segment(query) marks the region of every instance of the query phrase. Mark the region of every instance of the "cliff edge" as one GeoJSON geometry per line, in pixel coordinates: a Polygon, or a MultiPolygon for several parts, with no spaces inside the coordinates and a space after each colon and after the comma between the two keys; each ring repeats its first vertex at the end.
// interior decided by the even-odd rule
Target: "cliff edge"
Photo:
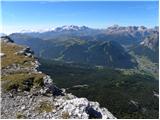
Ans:
{"type": "Polygon", "coordinates": [[[65,93],[65,89],[60,89],[55,85],[53,80],[47,75],[37,70],[40,64],[34,56],[33,50],[32,52],[29,47],[17,45],[7,36],[3,36],[1,39],[1,54],[0,52],[1,60],[1,119],[9,118],[7,119],[17,118],[48,119],[87,119],[91,118],[108,119],[114,119],[115,117],[105,108],[101,108],[98,102],[89,101],[85,98],[79,98],[69,93],[65,93]]]}

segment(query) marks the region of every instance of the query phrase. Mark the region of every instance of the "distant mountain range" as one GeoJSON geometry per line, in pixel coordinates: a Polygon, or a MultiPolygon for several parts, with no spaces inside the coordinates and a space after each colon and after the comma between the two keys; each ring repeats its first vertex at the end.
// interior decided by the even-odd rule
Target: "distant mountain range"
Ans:
{"type": "Polygon", "coordinates": [[[133,68],[137,66],[137,63],[133,56],[132,56],[127,52],[132,50],[135,54],[139,55],[150,56],[148,57],[152,62],[157,62],[158,55],[158,49],[159,47],[157,42],[159,41],[158,36],[159,30],[158,32],[158,27],[152,28],[147,28],[143,26],[137,27],[139,26],[131,26],[125,27],[116,25],[109,27],[106,29],[94,29],[84,26],[79,27],[73,25],[69,26],[65,26],[59,27],[53,30],[44,32],[32,32],[14,33],[9,36],[17,43],[30,46],[35,52],[38,57],[49,59],[59,60],[67,62],[85,63],[90,64],[110,67],[117,68],[133,68]],[[152,54],[152,52],[155,53],[156,54],[152,54]]]}
{"type": "Polygon", "coordinates": [[[143,26],[130,26],[126,27],[115,25],[112,26],[105,29],[95,29],[84,26],[79,27],[79,26],[72,25],[68,26],[66,25],[64,26],[55,28],[54,30],[44,31],[46,32],[39,31],[41,32],[33,32],[29,31],[24,32],[24,31],[20,33],[15,33],[17,34],[21,34],[46,40],[55,38],[61,36],[67,36],[82,37],[83,39],[92,40],[104,40],[102,39],[108,40],[106,39],[111,40],[117,41],[120,43],[124,44],[128,44],[133,42],[134,43],[141,40],[146,36],[152,34],[157,31],[158,31],[158,27],[152,28],[147,28],[143,26]]]}

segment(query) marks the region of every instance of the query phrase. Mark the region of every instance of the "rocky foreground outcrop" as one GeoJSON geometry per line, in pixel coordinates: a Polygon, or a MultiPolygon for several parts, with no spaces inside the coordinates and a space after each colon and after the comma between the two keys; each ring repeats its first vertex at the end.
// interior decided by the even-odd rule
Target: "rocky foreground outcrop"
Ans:
{"type": "Polygon", "coordinates": [[[1,53],[1,92],[1,119],[8,118],[35,118],[39,118],[43,119],[45,118],[49,119],[53,118],[62,119],[69,119],[73,118],[80,119],[99,118],[108,119],[114,119],[115,117],[105,108],[100,108],[99,102],[93,102],[89,101],[85,98],[79,98],[69,93],[65,93],[65,89],[59,89],[54,83],[50,76],[46,75],[40,71],[37,70],[39,64],[33,55],[33,51],[32,51],[27,47],[16,45],[8,36],[1,37],[1,44],[2,48],[1,53]]]}

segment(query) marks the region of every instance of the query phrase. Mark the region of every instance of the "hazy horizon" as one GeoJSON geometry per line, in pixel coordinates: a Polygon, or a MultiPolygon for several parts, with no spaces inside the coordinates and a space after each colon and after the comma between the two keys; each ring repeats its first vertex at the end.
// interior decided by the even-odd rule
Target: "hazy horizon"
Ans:
{"type": "Polygon", "coordinates": [[[82,1],[76,2],[55,2],[37,1],[33,2],[29,1],[24,2],[8,2],[1,2],[2,14],[2,23],[3,29],[0,31],[3,33],[8,34],[25,30],[39,31],[40,30],[48,30],[65,25],[70,25],[85,26],[93,28],[97,28],[102,29],[116,24],[120,26],[143,26],[151,28],[157,26],[159,26],[158,21],[158,1],[130,1],[132,2],[124,1],[119,1],[113,2],[105,1],[97,2],[99,1],[91,2],[86,2],[82,1]]]}
{"type": "MultiPolygon", "coordinates": [[[[16,31],[10,32],[6,32],[6,33],[2,31],[2,33],[0,30],[0,34],[11,35],[9,34],[16,33],[23,33],[27,32],[25,33],[30,32],[41,32],[52,31],[56,29],[57,27],[70,26],[72,25],[70,23],[69,25],[65,25],[57,26],[52,28],[50,27],[51,28],[39,29],[41,28],[37,29],[20,29],[16,31]]],[[[125,25],[121,26],[123,25],[114,24],[112,25],[106,26],[102,28],[97,28],[91,27],[84,25],[79,26],[81,25],[73,25],[76,26],[80,27],[84,26],[88,27],[92,29],[107,29],[107,28],[112,26],[117,25],[121,27],[126,27],[133,26],[135,25],[131,25],[123,26],[125,25]]],[[[159,27],[159,24],[158,26],[146,27],[149,28],[149,29],[152,28],[159,27]]],[[[145,27],[147,26],[141,25],[135,27],[145,26],[143,27],[145,27]]]]}

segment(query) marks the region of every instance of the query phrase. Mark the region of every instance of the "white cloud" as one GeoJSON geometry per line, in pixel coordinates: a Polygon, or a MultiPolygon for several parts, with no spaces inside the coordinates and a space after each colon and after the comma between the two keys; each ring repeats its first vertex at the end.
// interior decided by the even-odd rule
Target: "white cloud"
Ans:
{"type": "Polygon", "coordinates": [[[57,26],[51,25],[38,26],[30,25],[31,26],[19,25],[20,26],[16,25],[2,25],[2,29],[0,29],[0,33],[11,34],[11,33],[20,32],[25,30],[32,31],[42,31],[51,30],[52,28],[52,30],[57,26]]]}

